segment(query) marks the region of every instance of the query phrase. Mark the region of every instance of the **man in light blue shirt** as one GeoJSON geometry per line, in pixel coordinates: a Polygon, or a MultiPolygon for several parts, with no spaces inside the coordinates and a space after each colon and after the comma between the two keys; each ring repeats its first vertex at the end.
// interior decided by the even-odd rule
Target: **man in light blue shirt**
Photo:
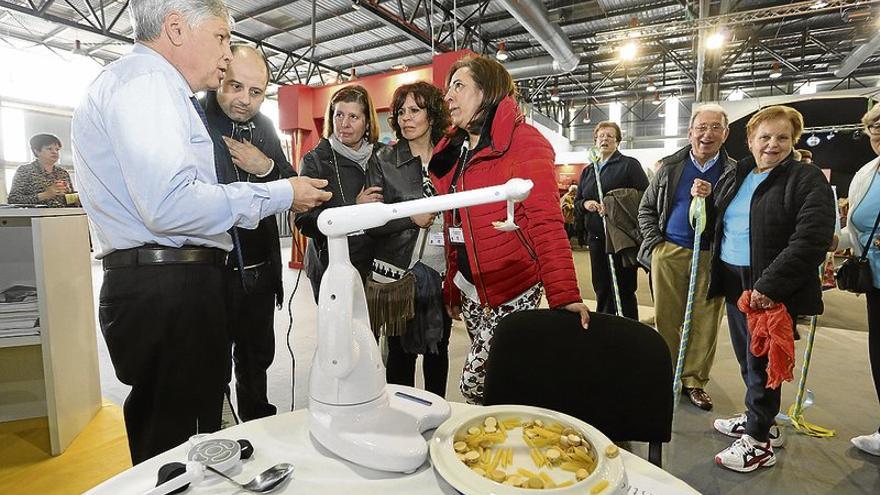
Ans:
{"type": "Polygon", "coordinates": [[[289,209],[303,212],[329,199],[330,193],[319,190],[327,181],[302,177],[263,183],[218,184],[213,142],[193,93],[218,88],[230,58],[230,14],[221,0],[131,0],[129,6],[137,42],[131,53],[104,68],[73,115],[72,134],[75,167],[81,187],[80,198],[88,214],[96,242],[96,256],[102,259],[105,272],[100,298],[99,320],[118,378],[133,387],[123,406],[133,463],[138,463],[185,441],[194,434],[219,429],[223,391],[229,375],[229,339],[227,334],[225,270],[226,254],[234,245],[228,232],[233,226],[254,229],[262,218],[289,209]]]}

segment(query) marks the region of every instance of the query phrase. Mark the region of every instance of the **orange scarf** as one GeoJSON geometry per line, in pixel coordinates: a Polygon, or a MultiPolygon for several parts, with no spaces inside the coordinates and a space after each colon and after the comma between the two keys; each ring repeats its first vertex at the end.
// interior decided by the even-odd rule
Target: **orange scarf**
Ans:
{"type": "Polygon", "coordinates": [[[778,304],[769,309],[752,309],[749,304],[752,291],[744,291],[737,303],[738,309],[746,315],[751,340],[750,351],[755,357],[768,356],[767,372],[768,376],[766,387],[770,389],[778,388],[783,381],[792,381],[795,361],[794,352],[793,323],[789,314],[783,304],[778,304]]]}

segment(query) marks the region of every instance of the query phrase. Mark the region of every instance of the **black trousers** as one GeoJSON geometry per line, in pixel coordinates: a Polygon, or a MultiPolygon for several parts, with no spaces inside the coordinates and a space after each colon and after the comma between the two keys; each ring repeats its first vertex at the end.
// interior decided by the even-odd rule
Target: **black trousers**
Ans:
{"type": "Polygon", "coordinates": [[[227,321],[226,268],[220,265],[178,264],[170,265],[127,266],[105,270],[99,301],[99,321],[117,377],[132,388],[124,403],[123,409],[132,462],[137,464],[180,444],[196,433],[216,432],[220,427],[223,393],[230,366],[227,321]]]}
{"type": "Polygon", "coordinates": [[[267,395],[267,370],[274,360],[275,348],[274,320],[275,312],[275,282],[271,263],[267,263],[258,267],[245,270],[244,283],[248,290],[243,290],[242,279],[237,270],[228,269],[229,309],[229,330],[233,345],[232,354],[236,384],[236,390],[238,414],[243,421],[260,418],[276,414],[277,408],[269,402],[267,395]]]}
{"type": "MultiPolygon", "coordinates": [[[[449,366],[448,347],[451,332],[452,320],[444,309],[443,314],[443,324],[444,328],[442,340],[438,344],[438,354],[424,354],[422,368],[424,379],[425,389],[440,396],[445,398],[449,366]]],[[[401,345],[401,336],[389,336],[388,341],[389,350],[386,367],[386,378],[388,383],[410,386],[415,386],[415,367],[417,355],[406,352],[401,345]]]]}
{"type": "Polygon", "coordinates": [[[878,399],[880,401],[880,290],[874,288],[866,294],[868,322],[868,344],[869,358],[874,384],[878,399]]]}
{"type": "MultiPolygon", "coordinates": [[[[591,234],[588,239],[588,245],[590,253],[592,276],[592,283],[597,299],[597,311],[608,314],[616,314],[616,308],[612,278],[608,257],[605,250],[605,238],[595,236],[591,234]]],[[[638,320],[638,304],[635,292],[637,288],[637,267],[623,267],[619,256],[613,255],[618,282],[623,316],[633,319],[638,320]]]]}
{"type": "MultiPolygon", "coordinates": [[[[770,428],[774,423],[781,406],[781,386],[775,389],[766,388],[768,376],[767,374],[768,356],[756,357],[750,351],[751,341],[747,323],[746,315],[737,308],[734,296],[752,288],[751,281],[750,268],[734,266],[724,263],[723,284],[725,288],[727,316],[732,347],[740,366],[741,373],[746,389],[745,403],[746,407],[746,420],[745,433],[762,442],[768,442],[770,428]]],[[[794,325],[797,316],[791,314],[794,325]]]]}

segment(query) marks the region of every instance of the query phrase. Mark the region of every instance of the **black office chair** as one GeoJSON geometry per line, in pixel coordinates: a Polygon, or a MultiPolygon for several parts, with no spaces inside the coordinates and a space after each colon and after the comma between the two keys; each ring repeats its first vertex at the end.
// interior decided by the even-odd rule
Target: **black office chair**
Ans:
{"type": "Polygon", "coordinates": [[[614,441],[641,441],[649,443],[649,461],[661,466],[662,443],[671,440],[673,405],[672,389],[673,371],[669,350],[662,338],[654,329],[630,319],[593,312],[588,330],[582,329],[578,315],[567,311],[545,309],[517,312],[503,319],[496,329],[486,366],[484,405],[507,404],[531,405],[552,409],[578,418],[597,428],[614,441]]]}

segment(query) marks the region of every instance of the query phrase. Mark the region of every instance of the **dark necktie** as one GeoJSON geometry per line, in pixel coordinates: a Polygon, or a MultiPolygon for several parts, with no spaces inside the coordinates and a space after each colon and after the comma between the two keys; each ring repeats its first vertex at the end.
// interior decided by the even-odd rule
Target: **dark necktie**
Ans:
{"type": "MultiPolygon", "coordinates": [[[[225,164],[220,152],[224,151],[228,154],[225,148],[225,144],[221,147],[222,139],[216,136],[209,124],[205,113],[195,96],[191,96],[190,99],[196,111],[207,130],[214,144],[215,152],[215,167],[218,183],[225,184],[231,183],[234,174],[229,173],[230,164],[225,164]]],[[[246,289],[244,277],[244,268],[243,257],[237,227],[233,226],[229,231],[233,241],[233,250],[242,283],[243,289],[246,289]]]]}

